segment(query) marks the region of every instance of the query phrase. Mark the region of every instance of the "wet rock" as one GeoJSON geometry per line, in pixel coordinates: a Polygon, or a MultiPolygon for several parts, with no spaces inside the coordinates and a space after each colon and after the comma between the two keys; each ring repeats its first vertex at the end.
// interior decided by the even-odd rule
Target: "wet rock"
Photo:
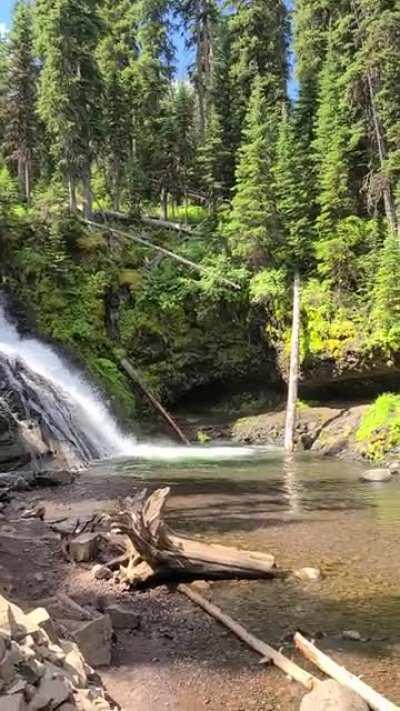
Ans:
{"type": "Polygon", "coordinates": [[[69,551],[72,558],[75,562],[87,562],[91,561],[96,557],[98,549],[98,534],[94,533],[82,533],[70,542],[69,551]]]}
{"type": "Polygon", "coordinates": [[[204,580],[196,580],[191,583],[191,587],[200,592],[206,592],[210,590],[210,583],[204,580]]]}
{"type": "Polygon", "coordinates": [[[303,581],[315,581],[320,580],[322,576],[319,568],[307,567],[298,570],[294,572],[295,577],[303,581]]]}
{"type": "Polygon", "coordinates": [[[105,565],[100,564],[96,564],[92,569],[92,573],[95,579],[100,580],[108,580],[112,578],[113,576],[113,572],[105,565]]]}
{"type": "Polygon", "coordinates": [[[15,677],[16,672],[15,671],[14,660],[14,656],[11,651],[7,651],[0,662],[0,678],[7,684],[11,683],[15,677]]]}
{"type": "Polygon", "coordinates": [[[368,711],[368,706],[357,694],[333,680],[327,680],[322,682],[311,692],[302,698],[300,707],[300,711],[368,711]]]}
{"type": "Polygon", "coordinates": [[[21,677],[18,677],[7,690],[7,695],[11,695],[24,692],[27,685],[27,681],[21,677]]]}
{"type": "Polygon", "coordinates": [[[392,477],[392,473],[389,468],[377,468],[375,469],[367,470],[362,474],[360,478],[362,481],[373,482],[384,482],[389,481],[392,477]]]}
{"type": "Polygon", "coordinates": [[[81,651],[86,661],[93,667],[102,666],[108,666],[111,662],[111,649],[112,627],[111,620],[108,615],[103,615],[91,621],[79,625],[73,632],[73,636],[81,651]]]}
{"type": "Polygon", "coordinates": [[[110,616],[113,629],[117,630],[126,629],[135,629],[140,627],[140,616],[129,609],[119,605],[112,605],[105,608],[104,612],[110,616]]]}

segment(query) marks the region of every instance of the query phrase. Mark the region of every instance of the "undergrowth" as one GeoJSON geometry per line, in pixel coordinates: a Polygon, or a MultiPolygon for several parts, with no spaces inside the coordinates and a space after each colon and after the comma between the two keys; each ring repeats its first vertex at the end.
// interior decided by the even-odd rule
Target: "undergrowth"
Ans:
{"type": "Polygon", "coordinates": [[[376,400],[367,410],[363,416],[356,434],[356,440],[359,444],[362,453],[372,460],[381,460],[387,453],[400,444],[400,396],[392,393],[386,393],[379,396],[376,400]]]}

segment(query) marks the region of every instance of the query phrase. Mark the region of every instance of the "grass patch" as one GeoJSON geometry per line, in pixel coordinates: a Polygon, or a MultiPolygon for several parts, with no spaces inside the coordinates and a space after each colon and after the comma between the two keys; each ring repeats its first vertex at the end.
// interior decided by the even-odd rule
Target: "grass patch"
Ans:
{"type": "Polygon", "coordinates": [[[367,410],[362,418],[358,429],[356,433],[356,440],[360,444],[362,452],[372,460],[380,460],[391,450],[395,447],[400,444],[400,396],[392,393],[386,393],[379,396],[376,400],[367,410]]]}

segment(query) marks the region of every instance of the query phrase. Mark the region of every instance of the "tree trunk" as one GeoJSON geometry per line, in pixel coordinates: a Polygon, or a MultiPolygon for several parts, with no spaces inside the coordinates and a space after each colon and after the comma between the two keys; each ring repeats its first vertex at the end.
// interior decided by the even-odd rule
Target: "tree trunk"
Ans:
{"type": "Polygon", "coordinates": [[[161,188],[160,201],[160,216],[162,220],[168,221],[168,193],[164,186],[161,188]]]}
{"type": "Polygon", "coordinates": [[[76,189],[75,178],[71,175],[69,175],[68,179],[69,199],[69,208],[71,213],[75,214],[77,211],[76,189]]]}
{"type": "Polygon", "coordinates": [[[85,219],[91,220],[93,215],[93,197],[91,181],[91,170],[89,165],[84,175],[82,180],[84,196],[84,204],[83,208],[84,214],[85,219]]]}
{"type": "Polygon", "coordinates": [[[286,452],[292,452],[294,447],[294,437],[296,421],[296,413],[298,394],[299,366],[299,349],[300,327],[300,277],[298,269],[296,269],[293,288],[293,301],[291,347],[287,405],[284,442],[284,448],[286,452]]]}

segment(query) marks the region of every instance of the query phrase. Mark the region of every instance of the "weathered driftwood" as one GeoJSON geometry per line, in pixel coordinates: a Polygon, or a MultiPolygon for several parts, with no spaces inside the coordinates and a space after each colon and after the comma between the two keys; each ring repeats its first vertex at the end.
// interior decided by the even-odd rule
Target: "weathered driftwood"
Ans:
{"type": "Polygon", "coordinates": [[[170,491],[169,487],[155,491],[150,495],[145,491],[134,499],[125,500],[125,508],[113,517],[112,528],[125,536],[129,558],[128,566],[120,570],[120,579],[134,586],[149,581],[154,577],[163,579],[193,577],[226,578],[232,577],[245,578],[259,578],[273,575],[274,557],[268,554],[242,550],[214,544],[208,544],[174,534],[162,519],[164,508],[170,491]]]}
{"type": "Polygon", "coordinates": [[[399,711],[399,707],[388,700],[360,679],[347,670],[321,651],[312,643],[299,633],[296,633],[294,639],[296,647],[302,652],[304,656],[312,662],[326,674],[345,686],[352,690],[365,700],[369,706],[377,711],[399,711]]]}
{"type": "Polygon", "coordinates": [[[250,633],[241,625],[223,612],[219,607],[205,599],[202,595],[194,591],[186,585],[178,584],[177,590],[203,609],[210,615],[221,623],[252,649],[260,654],[263,658],[262,662],[271,662],[289,676],[303,685],[310,691],[318,684],[319,680],[311,674],[304,670],[291,660],[284,655],[250,633]]]}

